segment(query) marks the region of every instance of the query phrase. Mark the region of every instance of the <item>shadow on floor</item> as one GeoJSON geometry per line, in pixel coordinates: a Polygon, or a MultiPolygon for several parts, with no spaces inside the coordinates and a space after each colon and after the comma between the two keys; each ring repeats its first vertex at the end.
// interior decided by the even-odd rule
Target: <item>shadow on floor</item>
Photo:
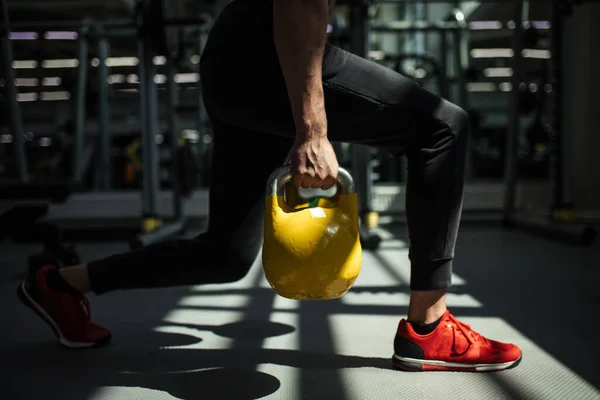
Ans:
{"type": "MultiPolygon", "coordinates": [[[[44,342],[15,344],[8,349],[0,349],[3,360],[10,362],[10,370],[3,371],[3,376],[10,379],[13,385],[3,385],[0,391],[5,399],[31,399],[39,397],[40,388],[52,394],[52,398],[69,399],[86,399],[100,387],[138,387],[163,391],[182,399],[257,399],[276,392],[280,387],[280,381],[276,377],[256,370],[258,364],[273,364],[307,370],[319,369],[319,375],[345,368],[377,368],[389,370],[391,366],[389,359],[360,357],[287,350],[267,349],[239,346],[234,349],[164,349],[165,346],[191,345],[194,341],[187,335],[148,332],[153,328],[149,325],[137,325],[138,339],[134,338],[133,332],[122,334],[116,346],[82,351],[66,351],[54,343],[44,342]],[[29,375],[34,370],[35,385],[26,385],[29,375]]],[[[281,330],[281,324],[276,324],[275,330],[281,330]]],[[[261,336],[255,327],[255,337],[261,336]]],[[[273,328],[263,324],[271,333],[273,328]]],[[[249,326],[257,326],[250,321],[249,326]]],[[[225,329],[227,335],[232,331],[225,329]]]]}
{"type": "MultiPolygon", "coordinates": [[[[1,272],[0,301],[5,317],[14,323],[14,330],[0,330],[0,358],[2,362],[2,376],[8,384],[0,385],[0,399],[36,399],[47,393],[60,400],[95,398],[110,398],[110,387],[158,390],[182,399],[257,399],[277,392],[281,386],[279,378],[257,370],[259,364],[274,364],[298,369],[300,374],[299,382],[304,398],[313,398],[326,376],[331,388],[341,394],[344,388],[339,379],[339,370],[347,368],[369,368],[392,369],[389,358],[367,358],[335,354],[331,340],[319,341],[330,346],[319,346],[318,351],[303,351],[263,349],[264,340],[269,337],[284,335],[297,330],[293,326],[269,321],[276,294],[270,289],[240,289],[239,292],[250,296],[250,303],[239,310],[243,313],[242,321],[221,325],[183,325],[164,322],[165,315],[174,310],[184,310],[176,303],[191,292],[186,287],[163,290],[141,290],[112,293],[99,299],[91,296],[95,322],[109,326],[114,332],[113,344],[103,348],[78,351],[67,351],[54,342],[50,331],[28,310],[15,300],[14,290],[19,280],[19,265],[30,251],[28,246],[20,244],[11,247],[11,254],[7,251],[0,252],[0,265],[4,266],[1,272]],[[201,343],[204,330],[233,341],[228,349],[177,349],[171,348],[201,343]],[[198,337],[188,335],[154,331],[158,325],[192,329],[200,333],[198,337]]],[[[314,323],[327,318],[330,309],[304,305],[305,310],[299,312],[311,318],[301,318],[311,325],[305,329],[320,337],[331,335],[326,324],[322,326],[323,332],[319,333],[314,323]]],[[[106,243],[79,247],[86,260],[122,251],[122,245],[114,246],[106,243]]],[[[237,290],[223,290],[223,295],[237,290]]]]}
{"type": "MultiPolygon", "coordinates": [[[[0,399],[35,399],[46,393],[64,400],[88,398],[102,387],[124,387],[160,390],[182,399],[255,399],[276,393],[282,385],[276,377],[257,370],[258,364],[276,364],[300,369],[299,383],[303,399],[318,398],[318,383],[325,379],[341,399],[346,398],[339,370],[347,368],[375,368],[386,370],[391,368],[389,359],[338,355],[334,350],[326,318],[333,314],[402,315],[407,309],[396,306],[354,306],[335,301],[320,303],[301,303],[299,312],[300,351],[262,349],[265,338],[290,333],[295,327],[267,321],[273,309],[274,292],[269,289],[227,289],[211,291],[211,295],[226,294],[252,294],[250,304],[235,310],[245,313],[240,323],[212,326],[192,326],[234,340],[230,349],[164,349],[165,346],[189,345],[203,340],[185,335],[152,331],[173,310],[180,299],[190,293],[186,288],[154,292],[151,303],[147,291],[117,293],[103,297],[100,303],[93,299],[95,315],[110,316],[111,326],[119,327],[114,346],[88,351],[66,351],[48,340],[48,332],[40,332],[40,323],[32,315],[24,316],[20,305],[16,305],[13,287],[17,270],[8,268],[21,256],[0,251],[3,284],[0,291],[3,316],[15,326],[15,330],[0,329],[0,356],[3,379],[9,384],[0,385],[0,399]],[[318,352],[311,351],[311,337],[319,337],[320,343],[328,343],[329,347],[319,346],[318,352]]],[[[455,271],[467,284],[451,289],[456,293],[467,293],[483,304],[482,308],[454,308],[457,316],[500,317],[594,386],[600,387],[600,377],[597,373],[596,361],[600,356],[593,330],[585,326],[600,304],[600,297],[597,290],[599,249],[580,249],[547,242],[529,235],[489,228],[465,228],[459,237],[455,271]]],[[[391,283],[388,287],[358,287],[352,290],[393,293],[408,292],[407,287],[391,283]]],[[[82,250],[88,259],[117,251],[106,244],[82,250]]],[[[514,398],[523,398],[511,386],[504,374],[493,374],[493,378],[514,398]]],[[[391,229],[399,238],[407,241],[405,227],[401,226],[391,229]]],[[[379,260],[383,268],[394,277],[394,267],[379,260]]],[[[234,310],[226,307],[197,307],[196,309],[234,310]]],[[[107,394],[96,398],[111,398],[107,394]]]]}

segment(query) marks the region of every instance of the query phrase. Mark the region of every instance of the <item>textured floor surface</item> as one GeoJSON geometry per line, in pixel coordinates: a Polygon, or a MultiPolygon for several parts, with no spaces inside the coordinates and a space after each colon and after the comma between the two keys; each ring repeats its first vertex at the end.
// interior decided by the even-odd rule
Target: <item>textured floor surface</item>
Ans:
{"type": "MultiPolygon", "coordinates": [[[[352,291],[339,300],[327,302],[294,302],[278,297],[269,289],[258,263],[244,280],[235,284],[121,292],[91,298],[95,320],[113,329],[114,341],[108,348],[68,352],[57,345],[48,329],[16,300],[15,289],[28,255],[35,246],[9,243],[0,244],[0,302],[3,316],[0,332],[0,399],[13,400],[55,399],[70,400],[249,399],[315,400],[368,399],[544,399],[600,399],[600,350],[596,326],[600,301],[600,246],[589,249],[573,248],[520,233],[485,227],[464,226],[459,240],[453,289],[447,300],[453,313],[482,333],[499,340],[515,342],[523,348],[524,360],[516,369],[495,373],[478,374],[438,372],[406,373],[390,369],[392,342],[398,319],[406,313],[408,301],[408,262],[404,227],[387,228],[395,233],[377,253],[365,253],[363,270],[352,291]]],[[[125,243],[89,243],[78,246],[86,261],[126,249],[125,243]]]]}

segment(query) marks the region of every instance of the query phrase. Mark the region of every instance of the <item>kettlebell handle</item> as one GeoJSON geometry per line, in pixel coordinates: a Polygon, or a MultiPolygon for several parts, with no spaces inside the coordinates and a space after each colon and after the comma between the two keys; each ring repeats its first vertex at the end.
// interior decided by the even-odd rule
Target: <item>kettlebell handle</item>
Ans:
{"type": "MultiPolygon", "coordinates": [[[[291,169],[291,164],[286,164],[274,171],[270,176],[267,182],[266,195],[272,195],[283,196],[285,185],[290,182],[292,178],[291,169]]],[[[351,194],[356,192],[356,191],[353,179],[350,173],[342,167],[339,166],[337,182],[338,194],[351,194]]]]}

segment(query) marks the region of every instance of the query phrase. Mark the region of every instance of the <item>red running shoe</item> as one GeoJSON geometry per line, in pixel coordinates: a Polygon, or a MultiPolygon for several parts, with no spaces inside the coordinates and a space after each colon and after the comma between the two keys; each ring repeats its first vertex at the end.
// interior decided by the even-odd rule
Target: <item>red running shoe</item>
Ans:
{"type": "Polygon", "coordinates": [[[439,324],[433,332],[425,335],[416,334],[411,324],[404,319],[400,321],[394,343],[394,349],[393,364],[399,369],[411,371],[462,371],[473,372],[496,371],[515,367],[521,360],[521,350],[515,345],[490,340],[472,330],[470,326],[459,321],[447,310],[442,317],[439,324]]]}
{"type": "Polygon", "coordinates": [[[53,330],[59,341],[66,348],[85,348],[98,346],[108,343],[111,338],[111,333],[106,329],[91,322],[90,306],[87,297],[83,294],[72,289],[67,291],[56,291],[50,288],[47,283],[48,274],[59,273],[54,266],[47,266],[35,272],[36,274],[21,284],[17,291],[18,296],[23,303],[34,311],[53,330]]]}

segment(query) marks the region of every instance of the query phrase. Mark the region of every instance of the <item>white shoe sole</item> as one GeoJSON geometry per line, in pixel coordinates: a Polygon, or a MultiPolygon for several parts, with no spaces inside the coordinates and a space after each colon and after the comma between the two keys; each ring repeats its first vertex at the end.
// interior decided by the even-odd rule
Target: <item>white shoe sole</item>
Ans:
{"type": "Polygon", "coordinates": [[[482,372],[488,372],[504,370],[514,367],[520,363],[522,356],[521,356],[516,360],[509,362],[493,364],[475,364],[457,363],[434,360],[425,360],[393,355],[393,363],[397,368],[410,371],[426,371],[431,370],[444,371],[442,370],[451,371],[482,372]],[[431,366],[437,368],[433,369],[423,368],[423,366],[431,366]]]}

